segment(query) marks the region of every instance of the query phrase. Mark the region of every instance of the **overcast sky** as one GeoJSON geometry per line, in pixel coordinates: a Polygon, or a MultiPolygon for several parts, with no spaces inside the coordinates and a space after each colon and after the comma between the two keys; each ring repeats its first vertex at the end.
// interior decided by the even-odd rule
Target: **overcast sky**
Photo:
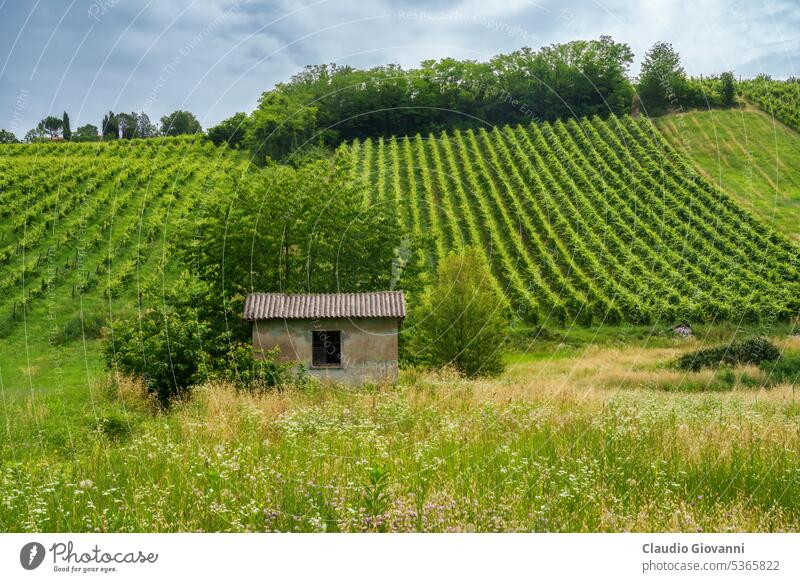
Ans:
{"type": "Polygon", "coordinates": [[[608,34],[629,44],[636,54],[635,74],[642,54],[657,40],[668,40],[678,49],[689,74],[713,74],[727,69],[748,77],[764,71],[776,77],[796,76],[800,60],[800,0],[685,0],[626,0],[580,1],[484,0],[395,2],[388,0],[269,0],[0,0],[0,128],[12,129],[20,138],[45,115],[69,112],[73,128],[88,122],[99,126],[104,111],[146,111],[154,121],[177,108],[193,111],[205,128],[238,111],[252,111],[260,94],[309,64],[324,62],[368,66],[392,62],[409,67],[424,59],[448,56],[484,60],[497,53],[608,34]]]}

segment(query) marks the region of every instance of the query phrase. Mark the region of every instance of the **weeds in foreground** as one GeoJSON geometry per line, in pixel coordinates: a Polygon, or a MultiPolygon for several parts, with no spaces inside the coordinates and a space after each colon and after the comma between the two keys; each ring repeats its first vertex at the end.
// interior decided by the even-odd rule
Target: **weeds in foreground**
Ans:
{"type": "MultiPolygon", "coordinates": [[[[80,447],[51,447],[46,434],[39,446],[19,447],[4,441],[0,483],[0,528],[4,531],[763,531],[800,529],[800,410],[789,387],[728,393],[687,394],[642,390],[595,389],[583,382],[521,386],[501,380],[463,381],[451,375],[413,373],[413,381],[397,386],[350,390],[313,385],[260,394],[242,393],[223,383],[197,387],[192,398],[166,412],[153,409],[145,391],[134,382],[122,383],[100,400],[101,428],[71,433],[80,447]]],[[[23,432],[42,420],[21,402],[9,404],[16,419],[10,435],[20,443],[23,432]]]]}

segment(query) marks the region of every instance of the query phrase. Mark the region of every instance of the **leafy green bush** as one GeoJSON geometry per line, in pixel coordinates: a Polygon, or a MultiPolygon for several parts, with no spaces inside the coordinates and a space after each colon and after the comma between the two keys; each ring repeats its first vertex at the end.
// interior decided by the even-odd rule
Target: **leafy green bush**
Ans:
{"type": "Polygon", "coordinates": [[[436,366],[452,366],[462,374],[469,376],[498,374],[504,369],[503,349],[510,332],[510,311],[506,300],[492,285],[491,273],[484,257],[473,248],[468,248],[460,253],[452,252],[441,261],[437,269],[437,280],[424,294],[418,306],[412,312],[408,327],[411,335],[408,347],[409,359],[425,365],[436,366]]]}
{"type": "Polygon", "coordinates": [[[97,314],[88,314],[86,315],[73,317],[62,327],[57,330],[51,337],[51,342],[56,345],[62,345],[78,339],[99,339],[102,335],[103,329],[106,325],[106,320],[104,316],[97,314]]]}
{"type": "Polygon", "coordinates": [[[166,306],[161,310],[148,310],[135,317],[123,320],[114,326],[114,333],[105,346],[104,355],[109,368],[142,378],[151,392],[156,394],[161,404],[166,405],[174,398],[183,396],[190,386],[207,378],[208,354],[203,344],[211,340],[209,325],[198,318],[197,309],[183,306],[173,307],[166,306]]]}
{"type": "Polygon", "coordinates": [[[800,354],[784,354],[781,358],[775,361],[770,361],[762,363],[760,367],[768,376],[768,380],[770,384],[783,384],[800,385],[800,354]]]}
{"type": "Polygon", "coordinates": [[[740,342],[734,342],[729,345],[703,349],[684,354],[674,361],[672,366],[678,369],[688,371],[698,371],[704,368],[716,367],[720,365],[734,366],[739,365],[756,365],[764,362],[777,360],[780,356],[780,350],[766,338],[751,338],[740,342]]]}
{"type": "Polygon", "coordinates": [[[113,440],[121,440],[131,434],[131,426],[130,419],[118,412],[114,411],[101,416],[97,421],[97,429],[100,433],[113,440]]]}
{"type": "Polygon", "coordinates": [[[255,357],[252,345],[241,342],[233,342],[229,350],[226,361],[213,376],[234,384],[238,389],[254,391],[272,389],[285,382],[292,364],[278,361],[279,348],[262,352],[261,357],[255,357]]]}
{"type": "MultiPolygon", "coordinates": [[[[116,323],[104,347],[104,354],[108,368],[142,380],[150,394],[155,395],[161,406],[167,406],[173,399],[185,397],[191,387],[210,379],[224,380],[244,389],[266,389],[279,385],[288,377],[289,365],[278,363],[276,352],[265,352],[263,360],[254,358],[251,345],[242,341],[241,330],[227,323],[225,315],[232,305],[216,300],[204,283],[184,274],[163,298],[153,294],[153,290],[147,289],[144,294],[145,304],[159,304],[159,308],[148,308],[116,323]]],[[[229,313],[241,313],[239,306],[229,313]]]]}
{"type": "Polygon", "coordinates": [[[738,362],[745,365],[750,364],[754,365],[759,364],[765,361],[772,361],[780,358],[780,351],[775,345],[765,338],[752,338],[743,341],[737,344],[732,344],[737,346],[738,358],[738,362]]]}
{"type": "Polygon", "coordinates": [[[733,369],[728,366],[721,366],[719,370],[716,373],[714,379],[716,383],[729,390],[735,386],[737,378],[733,369]]]}

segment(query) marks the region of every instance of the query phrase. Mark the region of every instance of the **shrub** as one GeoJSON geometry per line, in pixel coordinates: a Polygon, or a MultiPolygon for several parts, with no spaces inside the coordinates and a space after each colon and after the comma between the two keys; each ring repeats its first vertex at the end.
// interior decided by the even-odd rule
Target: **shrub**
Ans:
{"type": "Polygon", "coordinates": [[[106,324],[106,320],[104,316],[97,314],[88,314],[88,315],[72,317],[65,325],[57,330],[51,337],[51,342],[56,345],[62,345],[78,339],[99,339],[102,335],[103,329],[106,324]]]}
{"type": "Polygon", "coordinates": [[[781,384],[800,385],[800,354],[784,354],[781,358],[775,361],[770,361],[762,363],[760,367],[768,376],[768,381],[770,385],[781,384]]]}
{"type": "Polygon", "coordinates": [[[144,295],[146,302],[158,301],[161,306],[157,309],[146,309],[116,323],[104,347],[104,354],[108,368],[120,373],[112,384],[125,387],[124,378],[130,383],[134,394],[137,381],[141,381],[162,407],[187,395],[191,387],[210,379],[224,380],[244,389],[264,389],[274,387],[286,379],[289,365],[278,363],[275,352],[266,352],[264,359],[255,359],[250,343],[243,343],[236,333],[241,330],[229,325],[225,317],[232,304],[214,300],[206,285],[185,274],[173,286],[166,296],[160,298],[148,289],[144,295]]]}
{"type": "Polygon", "coordinates": [[[745,365],[757,365],[763,362],[776,360],[781,356],[778,348],[765,338],[752,338],[739,342],[734,342],[729,345],[703,349],[684,354],[671,364],[678,369],[688,371],[698,371],[704,368],[716,367],[723,364],[728,366],[745,365]]]}
{"type": "Polygon", "coordinates": [[[198,318],[196,308],[182,307],[166,307],[162,310],[149,310],[135,317],[119,322],[114,328],[114,334],[105,347],[104,354],[108,366],[122,373],[142,378],[151,392],[155,394],[162,405],[167,405],[171,399],[183,396],[191,385],[206,379],[208,356],[203,344],[210,341],[209,325],[198,318]]]}
{"type": "Polygon", "coordinates": [[[477,251],[469,248],[459,254],[453,252],[440,262],[437,271],[437,280],[424,294],[417,308],[413,311],[409,328],[412,334],[409,344],[412,357],[427,365],[438,366],[450,365],[466,376],[498,374],[503,368],[503,346],[510,332],[509,309],[505,299],[492,285],[492,278],[485,260],[477,251]]]}
{"type": "Polygon", "coordinates": [[[721,366],[719,370],[716,372],[714,381],[726,389],[731,390],[735,386],[737,379],[736,373],[728,366],[721,366]]]}
{"type": "Polygon", "coordinates": [[[239,389],[254,391],[271,389],[283,383],[289,373],[292,364],[279,362],[278,357],[279,348],[262,352],[260,359],[255,356],[252,345],[241,342],[233,342],[230,348],[225,362],[214,366],[220,370],[212,375],[217,379],[229,382],[239,389]]]}
{"type": "Polygon", "coordinates": [[[126,437],[131,433],[131,424],[128,418],[115,410],[100,417],[97,421],[97,431],[112,440],[121,440],[126,437]]]}
{"type": "Polygon", "coordinates": [[[738,344],[732,344],[737,346],[738,360],[738,364],[748,364],[757,365],[765,361],[773,361],[780,358],[780,351],[775,345],[765,338],[753,338],[742,341],[738,344]]]}

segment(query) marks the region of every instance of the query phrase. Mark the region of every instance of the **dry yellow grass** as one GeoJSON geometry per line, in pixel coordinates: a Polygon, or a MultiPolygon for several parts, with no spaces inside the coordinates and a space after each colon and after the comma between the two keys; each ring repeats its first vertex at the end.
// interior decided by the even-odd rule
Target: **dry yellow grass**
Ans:
{"type": "MultiPolygon", "coordinates": [[[[781,410],[791,410],[796,404],[794,387],[786,385],[757,389],[737,387],[728,392],[700,393],[681,393],[680,386],[690,380],[695,385],[711,385],[715,374],[712,370],[690,373],[665,368],[662,364],[681,353],[681,349],[615,348],[591,347],[577,357],[514,365],[504,376],[494,379],[463,379],[452,370],[427,371],[411,370],[404,372],[397,387],[381,386],[366,391],[319,385],[313,388],[290,386],[283,390],[263,393],[241,393],[228,384],[212,383],[196,389],[193,404],[182,408],[178,414],[187,430],[196,430],[198,423],[197,406],[202,410],[201,424],[213,438],[229,441],[237,439],[242,418],[254,419],[265,435],[271,434],[274,422],[289,413],[315,407],[332,410],[348,407],[374,419],[378,404],[390,400],[403,401],[413,412],[453,413],[468,414],[488,404],[501,407],[521,403],[552,407],[551,421],[555,426],[569,421],[572,415],[602,415],[613,402],[634,400],[640,393],[642,401],[658,407],[694,410],[713,400],[716,406],[730,416],[741,414],[741,423],[712,416],[677,421],[674,432],[664,435],[663,450],[695,460],[706,453],[707,442],[716,443],[719,458],[728,458],[737,447],[750,446],[756,441],[792,447],[797,443],[796,425],[789,416],[781,423],[771,415],[768,422],[757,416],[748,416],[748,412],[768,412],[772,415],[781,410]],[[678,388],[672,392],[661,389],[666,387],[678,388]]],[[[754,377],[764,377],[758,367],[750,366],[736,370],[754,377]]],[[[796,347],[800,342],[796,337],[780,342],[783,347],[796,347]]]]}

